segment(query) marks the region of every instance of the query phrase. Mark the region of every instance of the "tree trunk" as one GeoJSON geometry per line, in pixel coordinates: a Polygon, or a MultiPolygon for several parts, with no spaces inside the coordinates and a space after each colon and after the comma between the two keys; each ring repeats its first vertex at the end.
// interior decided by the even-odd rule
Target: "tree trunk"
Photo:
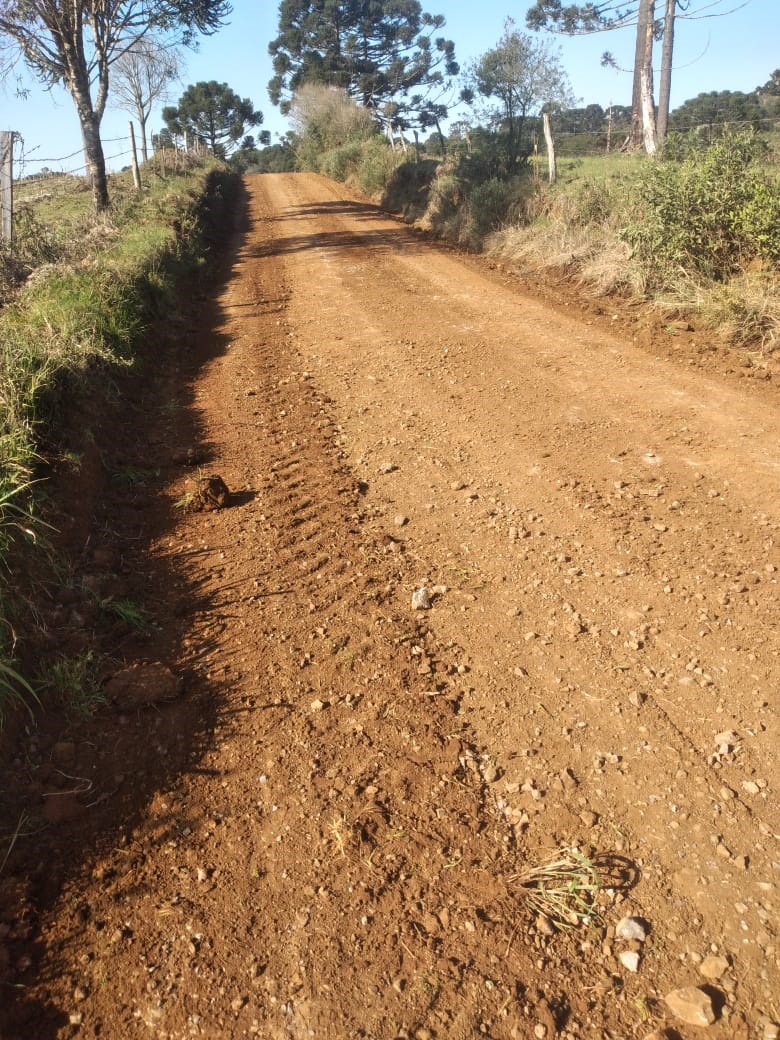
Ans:
{"type": "Polygon", "coordinates": [[[642,126],[644,147],[648,155],[655,156],[656,152],[656,123],[654,102],[653,75],[653,66],[652,62],[653,54],[654,28],[654,4],[651,0],[648,20],[645,27],[645,48],[641,73],[642,126]]]}
{"type": "Polygon", "coordinates": [[[91,182],[92,192],[95,209],[99,212],[106,210],[109,205],[109,197],[104,153],[99,128],[99,121],[93,112],[85,113],[80,112],[81,130],[84,149],[87,174],[91,182]]]}
{"type": "Polygon", "coordinates": [[[668,125],[673,58],[675,21],[676,9],[678,0],[666,0],[659,92],[659,100],[656,133],[658,143],[662,144],[666,136],[668,125]]]}
{"type": "Polygon", "coordinates": [[[148,160],[147,131],[146,128],[146,118],[142,111],[139,108],[139,125],[141,140],[141,145],[142,159],[145,164],[148,160]]]}
{"type": "Polygon", "coordinates": [[[632,99],[632,117],[630,135],[630,146],[635,149],[641,148],[643,141],[642,87],[642,72],[647,69],[649,59],[650,78],[652,82],[652,45],[655,8],[655,0],[641,0],[638,10],[637,31],[634,67],[632,99]],[[648,56],[648,38],[650,42],[650,50],[648,56]]]}
{"type": "Polygon", "coordinates": [[[438,135],[443,159],[446,159],[447,155],[447,151],[446,140],[443,134],[439,119],[437,118],[435,121],[436,130],[438,135]]]}
{"type": "Polygon", "coordinates": [[[651,157],[655,156],[657,148],[656,141],[656,125],[653,95],[652,68],[642,68],[642,103],[643,125],[643,138],[645,150],[651,157]]]}

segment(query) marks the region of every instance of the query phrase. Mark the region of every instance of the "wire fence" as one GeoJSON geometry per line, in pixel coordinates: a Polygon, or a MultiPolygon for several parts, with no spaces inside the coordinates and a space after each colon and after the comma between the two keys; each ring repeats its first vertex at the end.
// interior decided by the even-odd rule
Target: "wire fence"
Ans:
{"type": "MultiPolygon", "coordinates": [[[[13,196],[18,204],[33,204],[37,201],[83,192],[89,188],[88,172],[82,148],[63,156],[42,157],[38,153],[40,146],[29,148],[22,134],[13,132],[13,196]]],[[[560,127],[560,118],[552,117],[552,125],[557,145],[563,157],[568,152],[567,145],[591,140],[593,151],[619,149],[621,136],[628,132],[628,124],[620,117],[610,125],[606,109],[602,127],[594,127],[589,122],[581,128],[564,116],[564,126],[560,127]]],[[[724,113],[716,112],[711,120],[683,123],[672,121],[670,133],[696,133],[714,138],[726,128],[738,130],[752,128],[763,133],[780,132],[780,113],[759,118],[733,119],[724,118],[724,113]]],[[[129,167],[133,157],[130,135],[102,140],[107,168],[120,171],[129,167]]],[[[185,165],[192,156],[174,148],[155,151],[154,160],[164,169],[185,165]]],[[[453,136],[460,136],[455,125],[452,129],[453,136]]],[[[585,144],[590,152],[592,146],[585,144]]]]}
{"type": "MultiPolygon", "coordinates": [[[[13,131],[12,186],[14,205],[32,205],[38,202],[81,193],[91,189],[88,167],[85,162],[83,148],[62,156],[39,156],[39,147],[29,148],[22,134],[13,131]]],[[[147,175],[165,174],[183,168],[202,155],[201,146],[192,146],[185,150],[172,147],[157,149],[146,166],[147,175]]],[[[106,167],[116,175],[130,168],[134,155],[132,138],[130,134],[126,137],[106,138],[102,140],[106,167]]]]}

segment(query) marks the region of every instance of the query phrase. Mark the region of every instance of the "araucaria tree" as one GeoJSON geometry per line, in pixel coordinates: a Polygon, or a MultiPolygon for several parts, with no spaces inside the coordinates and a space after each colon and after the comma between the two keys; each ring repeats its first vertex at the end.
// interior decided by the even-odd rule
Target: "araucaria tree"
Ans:
{"type": "MultiPolygon", "coordinates": [[[[188,86],[177,105],[164,108],[161,116],[173,137],[181,137],[187,134],[194,140],[200,141],[207,145],[214,154],[225,157],[240,144],[247,127],[258,126],[263,120],[262,113],[255,110],[250,99],[242,99],[225,83],[210,81],[188,86]]],[[[264,144],[268,135],[261,135],[261,140],[264,144]]]]}
{"type": "Polygon", "coordinates": [[[424,13],[418,0],[281,0],[278,37],[269,46],[275,73],[268,87],[271,100],[286,112],[296,91],[307,82],[343,88],[349,96],[381,118],[401,127],[431,123],[447,115],[443,100],[451,79],[459,73],[453,42],[438,34],[445,24],[444,16],[424,13]]]}
{"type": "Polygon", "coordinates": [[[567,76],[559,62],[556,53],[548,43],[518,31],[512,19],[505,21],[504,33],[496,46],[485,53],[472,64],[467,73],[463,98],[472,103],[478,96],[487,99],[489,107],[486,114],[503,141],[508,173],[513,172],[523,151],[523,137],[527,118],[539,114],[543,107],[552,105],[567,106],[573,102],[567,76]]]}
{"type": "Polygon", "coordinates": [[[162,34],[170,44],[191,44],[198,34],[211,34],[220,27],[231,12],[229,0],[0,0],[0,54],[5,75],[21,59],[44,86],[64,85],[72,97],[78,114],[84,148],[86,165],[97,210],[106,209],[109,201],[104,152],[100,135],[100,127],[109,95],[110,70],[123,54],[152,32],[162,34]]]}

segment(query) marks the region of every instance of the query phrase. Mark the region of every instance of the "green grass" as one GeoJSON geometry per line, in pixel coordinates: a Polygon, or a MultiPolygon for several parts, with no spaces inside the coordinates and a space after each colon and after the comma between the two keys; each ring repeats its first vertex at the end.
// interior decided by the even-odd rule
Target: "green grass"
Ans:
{"type": "MultiPolygon", "coordinates": [[[[111,210],[96,217],[84,180],[54,175],[17,185],[14,243],[0,249],[0,458],[0,723],[12,706],[35,703],[34,684],[22,675],[15,653],[18,631],[30,643],[35,620],[18,589],[24,551],[37,544],[36,527],[26,521],[35,511],[36,493],[27,486],[41,461],[42,443],[56,457],[58,417],[96,395],[108,396],[115,386],[114,374],[135,362],[136,350],[151,322],[172,313],[178,283],[202,265],[206,252],[203,221],[209,217],[202,204],[210,196],[212,214],[226,203],[219,184],[211,189],[211,179],[223,177],[213,160],[172,173],[161,171],[153,161],[143,166],[144,194],[135,193],[129,173],[110,177],[111,210]]],[[[58,682],[73,692],[73,703],[84,702],[74,691],[91,689],[85,662],[59,662],[55,668],[58,682]]],[[[132,624],[147,623],[144,615],[130,604],[114,604],[111,609],[132,624]]],[[[133,484],[146,482],[152,474],[130,471],[116,476],[133,484]]],[[[78,443],[66,449],[78,456],[78,443]]],[[[95,691],[85,694],[89,704],[95,691]]]]}
{"type": "Polygon", "coordinates": [[[123,621],[133,628],[143,632],[150,627],[150,621],[148,615],[141,607],[129,600],[116,600],[109,599],[101,601],[100,606],[103,611],[123,621]]]}
{"type": "Polygon", "coordinates": [[[72,657],[63,656],[51,664],[44,681],[46,689],[50,691],[69,716],[75,719],[85,719],[90,717],[106,703],[106,698],[98,678],[98,664],[92,652],[88,651],[80,655],[72,657]]]}
{"type": "Polygon", "coordinates": [[[0,729],[2,729],[9,714],[19,708],[26,710],[30,715],[34,715],[33,704],[40,705],[40,700],[37,693],[26,679],[14,668],[0,656],[0,729]]]}

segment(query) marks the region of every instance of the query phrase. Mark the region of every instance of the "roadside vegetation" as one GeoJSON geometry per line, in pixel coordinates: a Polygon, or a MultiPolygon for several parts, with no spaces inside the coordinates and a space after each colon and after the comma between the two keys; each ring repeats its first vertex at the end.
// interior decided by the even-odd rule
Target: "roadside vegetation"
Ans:
{"type": "Polygon", "coordinates": [[[344,91],[307,84],[291,104],[294,132],[287,144],[293,168],[319,171],[369,194],[383,206],[441,238],[525,269],[555,269],[588,295],[625,298],[646,303],[671,320],[684,318],[711,329],[723,343],[769,354],[776,348],[780,329],[778,274],[780,266],[780,177],[776,105],[770,119],[748,123],[670,132],[661,151],[653,160],[643,153],[605,149],[629,133],[630,109],[606,113],[598,107],[562,111],[552,117],[552,126],[569,127],[560,134],[555,180],[551,184],[539,118],[526,117],[521,133],[497,109],[485,124],[460,122],[446,139],[433,134],[424,142],[391,143],[344,91]]]}
{"type": "Polygon", "coordinates": [[[153,324],[177,312],[177,287],[197,274],[208,253],[208,221],[216,219],[228,204],[233,174],[214,160],[189,164],[182,156],[173,174],[154,159],[144,166],[144,192],[138,195],[128,174],[112,177],[112,207],[96,215],[85,183],[65,177],[34,178],[17,186],[14,241],[0,250],[0,706],[0,728],[10,709],[34,705],[45,686],[73,692],[74,704],[87,688],[72,661],[30,663],[37,618],[34,602],[24,594],[45,573],[47,582],[58,570],[51,529],[47,526],[41,479],[52,464],[79,466],[78,454],[64,455],[58,437],[62,417],[116,393],[116,376],[136,363],[140,346],[153,324]]]}

